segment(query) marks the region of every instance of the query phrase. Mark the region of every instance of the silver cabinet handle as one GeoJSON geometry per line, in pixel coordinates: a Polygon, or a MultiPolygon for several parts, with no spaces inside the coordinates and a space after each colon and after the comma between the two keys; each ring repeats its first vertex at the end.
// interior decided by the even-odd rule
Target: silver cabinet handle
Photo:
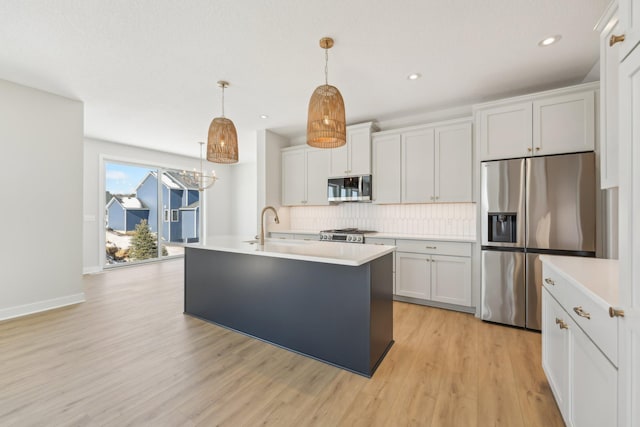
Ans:
{"type": "Polygon", "coordinates": [[[437,249],[437,247],[435,246],[425,246],[426,249],[437,249]]]}
{"type": "Polygon", "coordinates": [[[572,308],[574,309],[572,310],[578,315],[585,318],[590,319],[591,317],[590,313],[587,312],[583,310],[584,309],[580,306],[572,308]]]}
{"type": "Polygon", "coordinates": [[[550,278],[545,278],[545,283],[552,285],[555,285],[555,282],[550,278]]]}

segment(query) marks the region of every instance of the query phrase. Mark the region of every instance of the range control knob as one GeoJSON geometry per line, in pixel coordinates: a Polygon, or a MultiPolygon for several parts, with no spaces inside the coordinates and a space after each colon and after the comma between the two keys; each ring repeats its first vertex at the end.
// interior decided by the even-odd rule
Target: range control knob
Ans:
{"type": "Polygon", "coordinates": [[[353,238],[352,236],[347,236],[347,242],[352,242],[353,238]]]}

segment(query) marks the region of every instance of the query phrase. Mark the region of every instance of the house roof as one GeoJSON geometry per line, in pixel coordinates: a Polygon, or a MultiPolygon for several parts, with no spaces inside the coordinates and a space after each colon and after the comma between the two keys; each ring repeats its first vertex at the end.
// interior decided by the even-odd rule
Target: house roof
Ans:
{"type": "MultiPolygon", "coordinates": [[[[177,171],[165,171],[162,175],[162,184],[166,187],[170,189],[194,190],[198,190],[197,186],[190,185],[177,171]]],[[[150,171],[140,182],[136,188],[136,192],[144,182],[151,176],[157,179],[157,171],[150,171]]]]}
{"type": "Polygon", "coordinates": [[[197,185],[194,185],[187,181],[179,172],[173,171],[167,171],[166,170],[165,175],[170,177],[170,178],[176,182],[180,183],[181,185],[187,189],[192,190],[198,190],[198,189],[197,185]]]}
{"type": "Polygon", "coordinates": [[[107,203],[106,207],[108,207],[115,202],[119,203],[124,209],[129,210],[148,210],[149,208],[145,206],[143,202],[139,199],[135,197],[122,196],[118,195],[114,195],[111,200],[107,203]]]}
{"type": "Polygon", "coordinates": [[[199,206],[199,201],[196,201],[185,207],[179,208],[182,210],[190,210],[197,209],[199,206]]]}

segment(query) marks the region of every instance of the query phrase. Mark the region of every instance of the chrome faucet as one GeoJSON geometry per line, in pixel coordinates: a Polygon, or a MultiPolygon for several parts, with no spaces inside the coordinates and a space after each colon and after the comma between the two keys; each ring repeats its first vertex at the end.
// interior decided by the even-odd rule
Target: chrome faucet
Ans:
{"type": "Polygon", "coordinates": [[[261,230],[259,242],[260,246],[264,245],[264,219],[265,213],[268,209],[269,210],[273,211],[275,215],[275,223],[279,225],[279,218],[277,212],[275,208],[271,206],[268,206],[264,207],[261,213],[261,230]]]}

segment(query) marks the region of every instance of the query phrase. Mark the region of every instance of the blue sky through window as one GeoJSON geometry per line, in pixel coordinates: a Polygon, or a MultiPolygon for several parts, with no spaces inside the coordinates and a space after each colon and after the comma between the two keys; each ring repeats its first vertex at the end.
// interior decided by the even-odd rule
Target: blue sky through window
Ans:
{"type": "Polygon", "coordinates": [[[105,168],[106,172],[106,191],[108,191],[112,194],[129,194],[134,193],[137,186],[141,181],[152,169],[138,166],[110,163],[106,163],[105,168]]]}

